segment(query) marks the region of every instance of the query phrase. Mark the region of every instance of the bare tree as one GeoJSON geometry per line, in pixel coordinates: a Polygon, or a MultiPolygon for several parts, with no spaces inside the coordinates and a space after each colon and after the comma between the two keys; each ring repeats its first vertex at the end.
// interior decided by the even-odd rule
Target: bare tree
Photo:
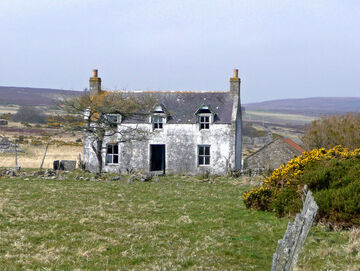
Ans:
{"type": "Polygon", "coordinates": [[[63,122],[64,126],[67,130],[78,131],[84,131],[85,135],[91,142],[91,146],[96,156],[98,163],[98,173],[102,173],[102,154],[101,150],[104,142],[107,137],[117,136],[117,142],[121,143],[125,142],[146,140],[150,132],[135,125],[127,125],[120,121],[114,120],[114,116],[120,116],[122,120],[130,119],[135,120],[143,120],[149,113],[150,109],[154,106],[156,101],[153,97],[144,95],[128,95],[118,92],[102,92],[98,95],[92,97],[88,92],[84,92],[82,95],[64,100],[62,103],[62,107],[67,113],[79,116],[84,120],[81,124],[74,122],[63,122]]]}

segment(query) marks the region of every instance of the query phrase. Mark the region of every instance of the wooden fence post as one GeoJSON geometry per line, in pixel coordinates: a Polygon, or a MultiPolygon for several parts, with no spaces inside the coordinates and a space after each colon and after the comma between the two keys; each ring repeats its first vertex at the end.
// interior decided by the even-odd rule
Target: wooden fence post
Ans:
{"type": "Polygon", "coordinates": [[[41,170],[42,168],[44,163],[45,157],[46,159],[47,149],[48,151],[49,142],[48,142],[46,146],[44,154],[40,167],[41,170]]]}
{"type": "Polygon", "coordinates": [[[315,201],[312,195],[311,191],[306,192],[306,186],[304,192],[306,196],[301,213],[296,215],[295,221],[289,223],[283,239],[279,240],[277,248],[275,253],[273,256],[272,271],[292,271],[298,259],[301,249],[310,230],[318,210],[318,206],[315,201]]]}

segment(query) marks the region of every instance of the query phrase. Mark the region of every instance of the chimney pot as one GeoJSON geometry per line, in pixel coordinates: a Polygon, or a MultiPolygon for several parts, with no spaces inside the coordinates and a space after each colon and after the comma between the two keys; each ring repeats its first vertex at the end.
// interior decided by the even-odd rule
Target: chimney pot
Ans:
{"type": "Polygon", "coordinates": [[[238,69],[234,69],[233,72],[233,78],[238,78],[238,69]]]}
{"type": "Polygon", "coordinates": [[[92,78],[93,77],[97,78],[98,76],[98,70],[96,69],[94,69],[92,73],[93,74],[92,78]]]}

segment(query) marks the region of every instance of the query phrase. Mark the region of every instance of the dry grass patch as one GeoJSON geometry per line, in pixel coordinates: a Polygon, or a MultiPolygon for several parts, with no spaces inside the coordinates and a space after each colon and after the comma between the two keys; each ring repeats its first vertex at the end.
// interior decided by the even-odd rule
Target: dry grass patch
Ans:
{"type": "MultiPolygon", "coordinates": [[[[46,158],[44,162],[44,168],[53,168],[53,160],[77,160],[80,153],[82,156],[83,147],[71,146],[63,146],[49,145],[46,158]]],[[[20,145],[20,149],[22,149],[25,153],[18,153],[18,163],[21,167],[26,168],[39,168],[41,164],[43,157],[45,149],[45,145],[39,145],[35,146],[31,145],[20,145]]],[[[15,161],[14,154],[10,153],[4,154],[0,153],[0,167],[12,167],[15,165],[15,161]]]]}

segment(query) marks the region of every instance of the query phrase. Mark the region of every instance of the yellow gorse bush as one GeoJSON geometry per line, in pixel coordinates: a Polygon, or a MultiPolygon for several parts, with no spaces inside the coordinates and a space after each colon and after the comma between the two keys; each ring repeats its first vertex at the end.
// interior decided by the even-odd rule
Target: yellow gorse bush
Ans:
{"type": "Polygon", "coordinates": [[[329,160],[333,158],[340,158],[344,159],[353,157],[360,154],[360,148],[351,151],[347,148],[340,146],[334,146],[336,147],[326,150],[325,148],[315,149],[308,151],[304,152],[299,156],[291,160],[286,164],[281,165],[280,168],[276,169],[272,172],[271,176],[265,179],[263,185],[259,187],[256,187],[247,192],[242,195],[244,201],[256,198],[266,190],[273,190],[274,188],[297,184],[298,177],[302,175],[304,168],[310,166],[313,162],[318,161],[325,160],[329,160]]]}

